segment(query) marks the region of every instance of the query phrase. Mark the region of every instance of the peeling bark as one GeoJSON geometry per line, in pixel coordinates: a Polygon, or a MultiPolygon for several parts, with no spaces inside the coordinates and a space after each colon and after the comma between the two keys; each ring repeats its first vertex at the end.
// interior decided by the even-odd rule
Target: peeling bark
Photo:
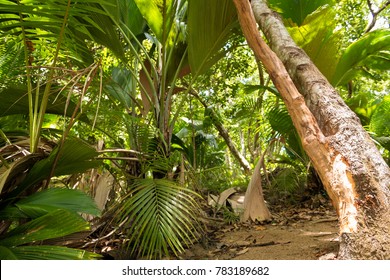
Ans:
{"type": "Polygon", "coordinates": [[[388,235],[389,231],[390,170],[361,124],[358,118],[343,101],[336,91],[329,83],[301,49],[292,41],[279,16],[268,8],[266,2],[261,0],[252,0],[252,8],[248,0],[234,0],[243,32],[257,59],[261,60],[282,97],[301,139],[302,143],[334,205],[339,216],[341,241],[340,246],[339,258],[348,259],[390,258],[390,241],[388,235]],[[253,10],[260,27],[267,37],[272,51],[260,36],[257,29],[253,10]],[[375,250],[370,249],[371,244],[375,244],[375,250]]]}

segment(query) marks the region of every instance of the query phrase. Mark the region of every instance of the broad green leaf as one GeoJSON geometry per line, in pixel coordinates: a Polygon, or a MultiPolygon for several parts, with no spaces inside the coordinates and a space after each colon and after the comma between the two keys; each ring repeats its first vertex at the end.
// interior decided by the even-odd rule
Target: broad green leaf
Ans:
{"type": "MultiPolygon", "coordinates": [[[[88,252],[84,250],[70,248],[59,246],[40,245],[38,246],[20,246],[16,247],[6,248],[9,253],[7,254],[0,252],[0,257],[3,260],[8,259],[31,260],[90,260],[100,258],[101,256],[95,253],[88,252]]],[[[6,247],[0,247],[0,251],[5,248],[6,247]]]]}
{"type": "MultiPolygon", "coordinates": [[[[99,161],[93,160],[98,154],[94,148],[82,141],[77,139],[67,139],[64,144],[60,151],[60,156],[55,170],[54,175],[57,176],[80,173],[92,168],[97,167],[100,163],[99,161]]],[[[42,177],[43,174],[48,176],[48,171],[51,167],[55,158],[58,149],[56,147],[52,152],[48,158],[37,163],[31,171],[28,177],[29,180],[35,176],[42,177]]]]}
{"type": "Polygon", "coordinates": [[[150,28],[158,40],[160,42],[164,45],[168,37],[171,30],[174,19],[173,15],[174,15],[177,2],[176,0],[134,0],[140,12],[147,22],[150,28]]]}
{"type": "Polygon", "coordinates": [[[367,67],[372,69],[381,70],[386,70],[390,69],[390,30],[386,29],[379,29],[381,30],[376,30],[367,34],[360,39],[349,46],[342,55],[339,60],[334,74],[332,78],[332,83],[334,86],[341,85],[348,83],[355,75],[361,71],[361,68],[367,67]]]}
{"type": "Polygon", "coordinates": [[[294,40],[307,54],[328,80],[330,80],[334,73],[336,67],[339,54],[340,40],[340,33],[338,32],[333,33],[336,26],[335,16],[335,12],[333,8],[327,5],[319,8],[314,12],[306,17],[301,25],[288,28],[289,32],[294,40]]]}
{"type": "Polygon", "coordinates": [[[0,245],[9,247],[12,246],[17,246],[33,242],[65,236],[77,232],[89,230],[89,225],[79,214],[63,209],[59,209],[21,225],[3,235],[0,241],[0,245]]]}
{"type": "Polygon", "coordinates": [[[106,86],[107,93],[117,100],[120,101],[123,106],[128,109],[131,108],[132,100],[132,96],[130,95],[135,95],[134,89],[136,86],[136,82],[130,71],[124,68],[114,67],[112,70],[112,78],[110,82],[106,86]]]}
{"type": "Polygon", "coordinates": [[[0,169],[0,193],[1,193],[5,185],[16,178],[15,176],[20,176],[23,172],[31,167],[41,156],[36,154],[29,154],[9,164],[7,168],[4,164],[0,169]]]}
{"type": "Polygon", "coordinates": [[[232,30],[238,26],[236,11],[233,1],[217,0],[210,1],[206,0],[189,0],[188,15],[188,53],[191,72],[195,75],[199,75],[204,73],[208,69],[224,55],[224,50],[222,49],[232,34],[232,30]]]}
{"type": "Polygon", "coordinates": [[[4,246],[0,246],[0,260],[15,260],[19,259],[17,255],[14,252],[8,248],[4,246]]]}
{"type": "Polygon", "coordinates": [[[15,203],[16,207],[29,217],[34,218],[41,216],[49,212],[59,209],[66,209],[78,213],[84,213],[94,215],[96,216],[100,214],[100,212],[93,200],[89,196],[83,192],[78,190],[59,188],[51,188],[31,195],[15,203]]]}
{"type": "MultiPolygon", "coordinates": [[[[93,159],[98,155],[95,149],[81,140],[68,138],[64,143],[60,152],[60,156],[54,172],[54,176],[58,176],[81,173],[89,169],[98,167],[102,162],[93,159]]],[[[50,175],[52,167],[58,151],[58,147],[51,152],[48,158],[43,159],[35,164],[26,177],[15,192],[15,196],[27,188],[36,184],[47,178],[50,175]]]]}
{"type": "Polygon", "coordinates": [[[307,16],[316,10],[320,7],[326,5],[333,5],[335,1],[333,0],[274,0],[268,0],[269,4],[271,8],[277,11],[286,21],[290,21],[294,25],[298,25],[299,27],[303,23],[307,16]]]}
{"type": "Polygon", "coordinates": [[[121,22],[136,36],[142,33],[145,27],[146,23],[143,17],[134,1],[135,0],[114,0],[115,5],[103,5],[103,7],[110,16],[113,21],[117,23],[121,22]]]}
{"type": "Polygon", "coordinates": [[[384,148],[389,151],[390,151],[390,137],[383,136],[379,137],[373,136],[371,137],[376,141],[384,148]]]}

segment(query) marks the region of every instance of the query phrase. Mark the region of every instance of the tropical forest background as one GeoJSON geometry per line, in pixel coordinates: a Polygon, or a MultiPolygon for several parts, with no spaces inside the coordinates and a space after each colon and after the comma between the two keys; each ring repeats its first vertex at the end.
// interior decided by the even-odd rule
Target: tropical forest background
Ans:
{"type": "MultiPolygon", "coordinates": [[[[99,240],[119,235],[127,258],[160,258],[177,255],[203,237],[202,220],[209,209],[207,199],[233,187],[245,192],[256,164],[261,161],[262,185],[270,210],[274,204],[294,205],[318,193],[326,197],[320,181],[304,150],[281,98],[261,63],[255,60],[242,35],[232,1],[218,0],[82,0],[78,1],[58,0],[0,0],[0,259],[86,259],[103,258],[99,240]]],[[[377,145],[386,161],[390,164],[390,2],[382,0],[315,0],[278,1],[269,0],[270,7],[280,13],[293,39],[309,56],[354,112],[377,145]]],[[[239,221],[239,214],[226,207],[211,210],[229,223],[239,221]]]]}

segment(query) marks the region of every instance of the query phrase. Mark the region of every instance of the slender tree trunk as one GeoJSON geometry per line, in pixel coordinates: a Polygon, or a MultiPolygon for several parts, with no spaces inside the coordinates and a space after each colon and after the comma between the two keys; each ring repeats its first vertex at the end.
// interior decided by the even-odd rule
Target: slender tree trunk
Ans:
{"type": "Polygon", "coordinates": [[[222,138],[223,138],[231,153],[238,162],[244,171],[245,174],[247,175],[251,173],[251,168],[249,163],[246,159],[240,152],[232,140],[227,130],[223,125],[212,108],[209,108],[207,105],[198,94],[194,91],[191,94],[195,96],[198,100],[205,108],[207,110],[209,110],[210,117],[214,126],[217,130],[222,138]]]}
{"type": "MultiPolygon", "coordinates": [[[[213,121],[213,123],[215,127],[218,131],[221,136],[225,141],[229,149],[232,154],[238,161],[240,165],[243,169],[245,174],[249,174],[251,173],[251,169],[249,164],[245,157],[240,153],[232,141],[228,132],[224,126],[223,127],[222,123],[217,120],[213,121]]],[[[215,114],[214,111],[213,114],[215,114]]]]}
{"type": "Polygon", "coordinates": [[[276,13],[269,10],[265,1],[259,0],[252,0],[252,6],[259,24],[275,53],[265,43],[259,35],[252,9],[248,0],[234,0],[243,32],[257,59],[261,60],[282,97],[299,134],[304,148],[309,156],[327,191],[338,214],[340,227],[340,244],[339,259],[390,259],[390,211],[389,207],[390,199],[390,171],[374,144],[361,125],[357,116],[352,112],[303,51],[294,44],[276,13]]]}

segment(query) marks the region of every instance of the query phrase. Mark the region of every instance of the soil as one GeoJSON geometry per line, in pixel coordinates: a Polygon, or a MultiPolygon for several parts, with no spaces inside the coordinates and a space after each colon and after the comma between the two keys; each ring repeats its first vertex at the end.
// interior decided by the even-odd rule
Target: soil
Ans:
{"type": "Polygon", "coordinates": [[[315,209],[295,207],[274,212],[272,221],[264,224],[256,223],[237,223],[228,225],[222,221],[215,219],[211,221],[202,242],[195,244],[178,257],[185,260],[195,259],[243,260],[302,260],[335,259],[338,249],[338,227],[336,214],[329,205],[323,205],[315,209]]]}
{"type": "MultiPolygon", "coordinates": [[[[269,206],[272,216],[272,220],[267,222],[249,222],[245,223],[237,222],[232,223],[234,217],[239,218],[233,215],[220,212],[215,213],[215,208],[207,205],[204,209],[204,218],[202,222],[204,226],[203,235],[192,246],[176,257],[168,257],[169,259],[200,260],[303,260],[336,259],[339,245],[338,238],[338,224],[336,214],[328,199],[318,194],[301,203],[288,206],[285,201],[281,199],[269,206]]],[[[82,248],[88,248],[102,254],[105,259],[129,259],[129,253],[120,248],[125,236],[113,229],[112,231],[103,228],[104,233],[100,233],[99,238],[92,239],[82,248]]]]}

